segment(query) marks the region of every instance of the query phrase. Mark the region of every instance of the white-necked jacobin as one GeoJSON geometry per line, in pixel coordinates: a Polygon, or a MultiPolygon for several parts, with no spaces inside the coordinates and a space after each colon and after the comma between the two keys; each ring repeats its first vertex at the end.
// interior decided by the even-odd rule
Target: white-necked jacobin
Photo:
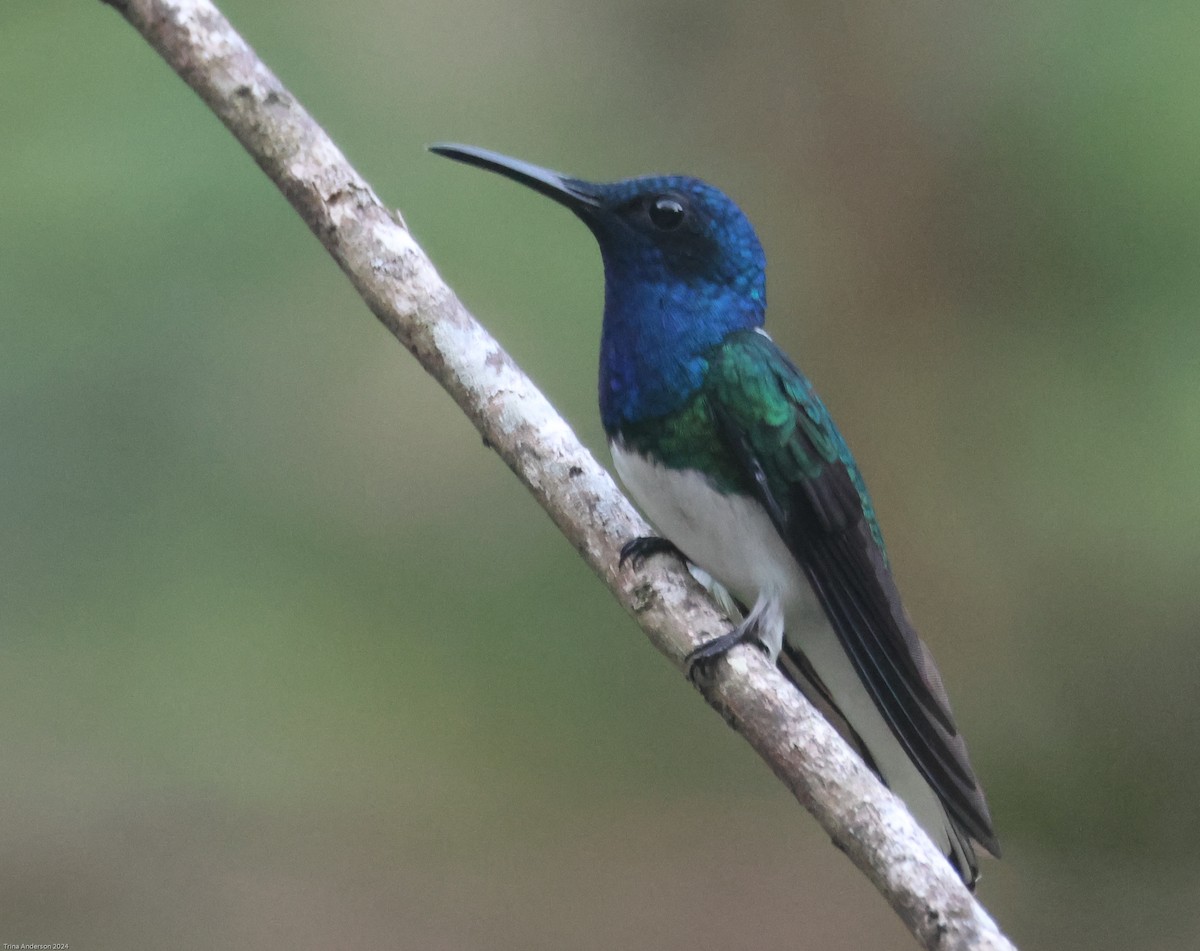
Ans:
{"type": "Polygon", "coordinates": [[[732,200],[705,182],[682,176],[643,177],[598,185],[488,151],[459,145],[436,145],[435,153],[502,174],[566,206],[588,226],[601,247],[605,292],[599,375],[600,412],[616,471],[663,538],[632,540],[622,559],[672,547],[725,586],[748,611],[736,629],[694,652],[692,663],[708,661],[745,639],[760,644],[799,689],[831,706],[845,722],[866,760],[909,809],[971,887],[979,874],[972,840],[999,856],[989,809],[953,717],[939,672],[903,608],[869,494],[847,445],[809,381],[765,333],[765,256],[750,221],[732,200]]]}

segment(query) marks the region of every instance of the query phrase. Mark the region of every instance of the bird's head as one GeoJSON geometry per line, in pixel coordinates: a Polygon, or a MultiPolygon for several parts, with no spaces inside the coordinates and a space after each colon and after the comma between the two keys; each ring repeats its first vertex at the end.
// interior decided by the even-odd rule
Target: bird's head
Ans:
{"type": "Polygon", "coordinates": [[[721,191],[697,179],[684,176],[648,176],[607,183],[583,181],[486,150],[460,145],[432,145],[434,153],[502,174],[566,206],[588,226],[600,245],[605,275],[605,305],[601,352],[600,402],[605,425],[611,429],[627,421],[666,413],[678,407],[697,388],[707,368],[707,355],[732,332],[762,326],[765,312],[765,257],[752,225],[737,205],[721,191]]]}
{"type": "Polygon", "coordinates": [[[746,320],[748,327],[759,324],[765,305],[765,258],[754,229],[740,208],[719,190],[695,178],[677,175],[640,177],[609,183],[594,183],[576,179],[489,151],[461,145],[434,145],[433,152],[498,173],[523,184],[569,208],[590,228],[600,245],[610,295],[621,288],[649,287],[673,297],[672,288],[701,300],[716,297],[746,320]]]}

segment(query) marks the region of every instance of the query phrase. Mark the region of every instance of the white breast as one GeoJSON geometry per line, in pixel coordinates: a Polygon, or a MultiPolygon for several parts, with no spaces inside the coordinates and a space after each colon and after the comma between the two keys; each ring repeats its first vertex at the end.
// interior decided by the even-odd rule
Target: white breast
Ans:
{"type": "Polygon", "coordinates": [[[680,548],[689,559],[716,578],[747,606],[752,606],[761,598],[775,597],[786,605],[790,622],[824,621],[824,615],[803,574],[761,505],[747,496],[722,494],[699,471],[666,468],[613,442],[611,446],[615,468],[623,483],[658,531],[680,548]]]}

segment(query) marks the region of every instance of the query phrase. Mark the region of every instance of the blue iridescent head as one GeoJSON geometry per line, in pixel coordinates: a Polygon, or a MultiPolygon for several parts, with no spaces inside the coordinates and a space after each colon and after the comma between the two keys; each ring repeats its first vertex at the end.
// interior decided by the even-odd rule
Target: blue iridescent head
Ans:
{"type": "Polygon", "coordinates": [[[458,145],[437,145],[433,152],[505,175],[565,205],[587,224],[599,243],[605,271],[605,303],[600,366],[600,404],[603,423],[611,436],[627,424],[666,415],[680,408],[701,387],[710,354],[731,332],[762,326],[765,310],[765,257],[752,225],[734,202],[718,190],[694,178],[679,176],[644,177],[609,183],[589,183],[488,151],[458,145]]]}

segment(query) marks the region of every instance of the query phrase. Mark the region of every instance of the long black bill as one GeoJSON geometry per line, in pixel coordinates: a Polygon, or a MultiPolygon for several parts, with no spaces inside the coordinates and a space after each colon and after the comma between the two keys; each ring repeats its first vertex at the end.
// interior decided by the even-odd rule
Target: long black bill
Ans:
{"type": "Polygon", "coordinates": [[[586,215],[588,211],[599,207],[600,200],[588,183],[567,177],[553,171],[485,149],[456,144],[436,144],[428,147],[431,152],[471,165],[495,172],[527,186],[565,206],[578,214],[586,215]]]}

